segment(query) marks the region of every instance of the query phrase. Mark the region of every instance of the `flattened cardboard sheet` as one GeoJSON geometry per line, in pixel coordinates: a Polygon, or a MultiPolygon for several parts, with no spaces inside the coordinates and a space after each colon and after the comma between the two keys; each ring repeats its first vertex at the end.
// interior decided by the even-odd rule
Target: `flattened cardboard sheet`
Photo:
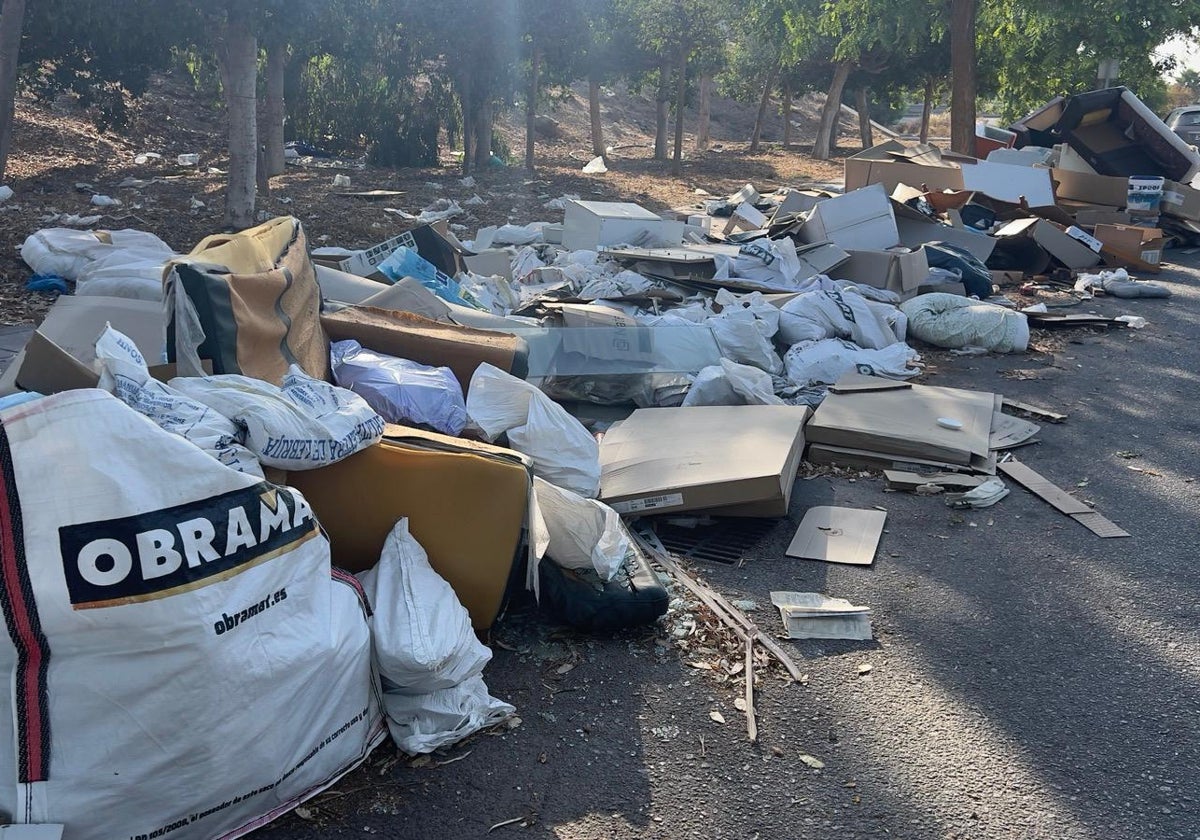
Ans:
{"type": "Polygon", "coordinates": [[[850,565],[870,565],[873,561],[886,519],[886,513],[882,511],[825,506],[818,506],[809,509],[786,552],[787,556],[850,565]]]}
{"type": "Polygon", "coordinates": [[[1090,530],[1099,537],[1106,538],[1130,537],[1130,534],[1079,500],[1073,497],[1027,466],[1014,460],[999,464],[1000,471],[1060,511],[1090,530]]]}

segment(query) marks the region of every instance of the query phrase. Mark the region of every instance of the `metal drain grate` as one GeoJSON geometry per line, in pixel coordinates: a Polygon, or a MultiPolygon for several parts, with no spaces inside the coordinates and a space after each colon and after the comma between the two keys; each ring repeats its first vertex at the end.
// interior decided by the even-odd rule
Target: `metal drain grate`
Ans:
{"type": "Polygon", "coordinates": [[[682,558],[715,562],[732,565],[736,563],[777,524],[772,520],[741,518],[715,519],[713,524],[694,527],[684,527],[663,522],[657,524],[655,530],[664,547],[672,554],[682,558]]]}

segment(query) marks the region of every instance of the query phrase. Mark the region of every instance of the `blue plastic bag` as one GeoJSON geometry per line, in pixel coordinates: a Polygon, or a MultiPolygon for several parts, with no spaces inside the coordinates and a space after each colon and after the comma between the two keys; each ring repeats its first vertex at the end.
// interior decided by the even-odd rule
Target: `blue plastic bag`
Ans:
{"type": "Polygon", "coordinates": [[[421,257],[417,251],[406,246],[400,246],[379,265],[378,269],[394,283],[407,276],[416,279],[424,286],[446,301],[471,308],[484,309],[470,294],[465,295],[457,281],[437,269],[433,264],[421,257]]]}

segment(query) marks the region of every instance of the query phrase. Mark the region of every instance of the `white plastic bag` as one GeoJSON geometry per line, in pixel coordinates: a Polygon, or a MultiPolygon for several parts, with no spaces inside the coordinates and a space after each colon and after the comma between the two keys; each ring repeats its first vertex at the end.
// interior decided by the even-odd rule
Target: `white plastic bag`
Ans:
{"type": "Polygon", "coordinates": [[[903,339],[897,334],[893,318],[891,324],[885,314],[887,305],[870,302],[861,295],[849,289],[806,291],[782,306],[778,337],[786,344],[792,345],[802,341],[814,341],[829,338],[846,338],[863,348],[880,349],[903,339]]]}
{"type": "Polygon", "coordinates": [[[982,347],[997,353],[1023,352],[1028,348],[1029,336],[1028,320],[1023,313],[957,295],[942,293],[931,293],[915,297],[900,305],[907,318],[910,335],[935,346],[949,348],[982,347]]]}
{"type": "Polygon", "coordinates": [[[772,377],[759,369],[722,359],[719,365],[707,367],[700,371],[683,401],[682,406],[711,405],[783,405],[784,401],[775,395],[772,377]]]}
{"type": "Polygon", "coordinates": [[[482,363],[473,374],[466,401],[468,414],[491,442],[507,431],[510,445],[531,458],[535,474],[554,484],[591,499],[598,495],[600,471],[598,443],[582,424],[535,387],[487,363],[482,363]]]}
{"type": "Polygon", "coordinates": [[[764,322],[766,326],[762,333],[768,338],[772,338],[778,330],[780,319],[780,308],[766,301],[761,292],[753,292],[739,295],[722,288],[718,290],[715,296],[715,302],[722,307],[722,316],[739,310],[751,313],[755,318],[764,322]]]}
{"type": "Polygon", "coordinates": [[[448,435],[458,436],[468,421],[461,385],[448,367],[433,367],[364,349],[356,340],[333,342],[331,346],[331,360],[335,381],[341,387],[350,389],[361,397],[388,422],[426,426],[448,435]]]}
{"type": "Polygon", "coordinates": [[[803,389],[813,385],[836,383],[844,374],[849,372],[900,380],[914,377],[921,371],[913,365],[920,358],[916,351],[900,342],[881,349],[867,349],[841,339],[824,339],[819,341],[800,342],[791,348],[785,356],[788,378],[803,389]]]}
{"type": "Polygon", "coordinates": [[[544,554],[560,566],[570,569],[592,569],[604,580],[611,580],[621,568],[632,547],[617,513],[608,506],[594,499],[587,499],[535,477],[534,484],[537,505],[548,536],[544,554]]]}
{"type": "Polygon", "coordinates": [[[165,263],[178,255],[158,237],[148,232],[130,229],[105,232],[82,231],[65,228],[51,228],[38,231],[26,238],[21,247],[22,258],[37,274],[56,275],[77,283],[76,293],[82,295],[102,295],[154,300],[162,300],[162,270],[165,263]]]}
{"type": "Polygon", "coordinates": [[[744,310],[734,310],[726,314],[710,318],[706,323],[712,330],[722,355],[738,363],[754,366],[773,374],[783,373],[784,366],[767,334],[770,328],[767,322],[756,318],[752,313],[744,310]]]}
{"type": "Polygon", "coordinates": [[[450,586],[430,565],[426,552],[409,532],[407,519],[400,519],[387,538],[378,565],[358,575],[373,610],[371,622],[375,660],[386,691],[407,694],[422,694],[452,687],[482,672],[493,653],[475,637],[469,615],[450,586]]]}
{"type": "Polygon", "coordinates": [[[456,686],[422,695],[408,695],[386,692],[382,698],[389,729],[398,748],[407,754],[426,754],[444,746],[456,743],[482,729],[501,723],[515,712],[515,707],[490,695],[482,677],[476,675],[456,686]]]}
{"type": "Polygon", "coordinates": [[[95,365],[100,377],[97,387],[112,394],[138,412],[154,421],[160,428],[184,438],[211,455],[227,467],[259,477],[263,475],[261,466],[255,456],[241,443],[241,431],[234,422],[201,403],[187,397],[151,376],[144,358],[133,341],[108,325],[95,345],[96,358],[95,365]]]}
{"type": "Polygon", "coordinates": [[[7,574],[0,581],[7,613],[26,631],[0,634],[0,665],[9,711],[0,722],[0,809],[16,823],[64,824],[71,840],[149,837],[195,840],[241,836],[324,789],[361,762],[384,735],[378,692],[374,689],[366,609],[354,578],[332,569],[328,544],[301,493],[231,470],[100,390],[67,391],[1,412],[0,480],[9,505],[0,516],[4,533],[18,549],[5,555],[7,574]]]}
{"type": "Polygon", "coordinates": [[[759,239],[741,245],[736,255],[715,254],[714,259],[716,267],[714,280],[739,279],[757,282],[768,288],[791,288],[802,278],[798,277],[801,267],[794,243],[788,236],[777,240],[759,239]]]}
{"type": "Polygon", "coordinates": [[[385,422],[361,397],[346,389],[309,377],[296,365],[292,365],[281,386],[237,374],[173,378],[168,384],[182,394],[208,406],[246,430],[246,445],[264,465],[290,470],[311,469],[339,461],[382,439],[385,422]]]}

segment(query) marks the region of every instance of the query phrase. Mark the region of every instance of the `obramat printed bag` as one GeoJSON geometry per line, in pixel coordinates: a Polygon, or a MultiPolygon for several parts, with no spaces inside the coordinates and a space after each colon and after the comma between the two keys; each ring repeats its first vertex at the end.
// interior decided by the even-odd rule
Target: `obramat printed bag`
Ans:
{"type": "Polygon", "coordinates": [[[353,577],[331,568],[328,543],[301,493],[231,469],[99,390],[78,389],[0,411],[0,597],[7,633],[0,633],[0,667],[10,688],[10,715],[0,715],[0,807],[18,823],[62,823],[65,840],[202,840],[240,836],[295,806],[359,764],[384,733],[371,662],[366,603],[353,577]]]}

